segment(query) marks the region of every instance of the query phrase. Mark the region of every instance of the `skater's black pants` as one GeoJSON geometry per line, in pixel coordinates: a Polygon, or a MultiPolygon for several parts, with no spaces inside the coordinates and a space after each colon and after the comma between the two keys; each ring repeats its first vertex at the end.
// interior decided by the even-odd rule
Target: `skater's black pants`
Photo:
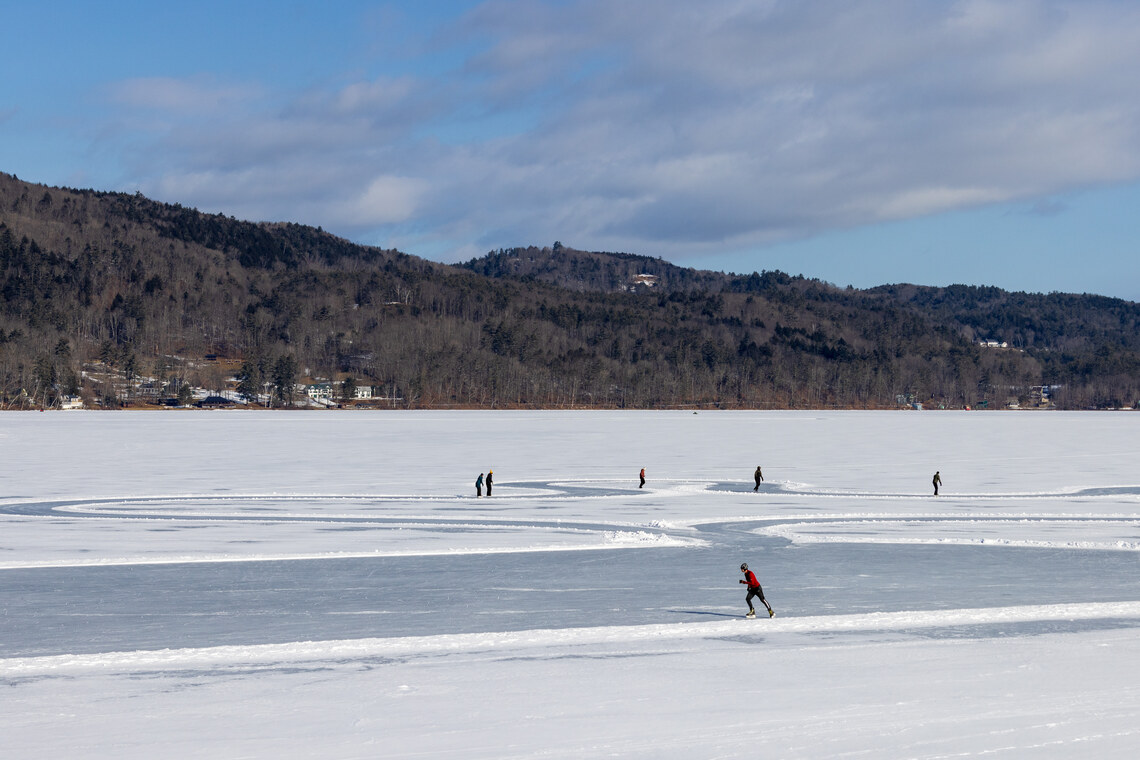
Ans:
{"type": "Polygon", "coordinates": [[[749,588],[747,593],[746,600],[750,610],[754,609],[752,602],[753,597],[757,597],[764,605],[767,609],[768,606],[761,587],[758,586],[753,588],[749,588]]]}

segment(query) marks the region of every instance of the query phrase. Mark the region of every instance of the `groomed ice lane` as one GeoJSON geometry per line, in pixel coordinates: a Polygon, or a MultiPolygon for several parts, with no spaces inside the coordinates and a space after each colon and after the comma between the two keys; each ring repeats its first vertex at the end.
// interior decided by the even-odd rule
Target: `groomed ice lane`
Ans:
{"type": "Polygon", "coordinates": [[[1087,552],[1045,548],[909,545],[814,544],[802,545],[755,533],[758,522],[701,526],[705,545],[573,552],[538,552],[95,567],[57,567],[6,570],[0,576],[0,657],[9,657],[378,637],[382,638],[566,628],[708,622],[738,617],[745,609],[737,564],[746,560],[755,568],[780,619],[893,612],[1134,601],[1140,598],[1140,579],[1135,552],[1087,552]]]}

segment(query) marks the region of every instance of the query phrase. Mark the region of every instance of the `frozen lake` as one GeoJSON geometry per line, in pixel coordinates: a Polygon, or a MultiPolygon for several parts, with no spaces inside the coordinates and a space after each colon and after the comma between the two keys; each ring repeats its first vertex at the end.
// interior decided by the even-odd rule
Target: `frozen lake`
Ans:
{"type": "Polygon", "coordinates": [[[0,416],[5,463],[0,475],[0,683],[7,687],[0,721],[7,757],[724,757],[941,757],[958,755],[1133,757],[1140,749],[1138,671],[1140,660],[1140,479],[1135,474],[1140,418],[1130,413],[510,412],[148,412],[144,413],[13,413],[0,416]],[[741,561],[757,572],[777,617],[745,621],[741,561]],[[473,481],[493,468],[494,494],[476,499],[473,481]],[[751,474],[759,464],[766,480],[755,492],[751,474]],[[932,497],[933,472],[943,479],[942,495],[932,497]]]}

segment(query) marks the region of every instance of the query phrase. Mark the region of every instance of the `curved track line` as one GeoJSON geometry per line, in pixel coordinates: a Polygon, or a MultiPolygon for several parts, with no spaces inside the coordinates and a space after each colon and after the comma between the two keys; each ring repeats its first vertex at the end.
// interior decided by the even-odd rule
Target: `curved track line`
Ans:
{"type": "Polygon", "coordinates": [[[1108,602],[1076,605],[1036,605],[928,611],[907,611],[846,615],[807,616],[757,621],[736,620],[719,622],[524,630],[516,631],[267,644],[42,656],[0,659],[0,677],[8,678],[96,669],[101,672],[182,669],[214,664],[279,666],[285,663],[371,658],[390,658],[512,651],[537,647],[619,644],[786,634],[811,634],[865,631],[869,632],[1051,621],[1140,620],[1140,602],[1108,602]]]}

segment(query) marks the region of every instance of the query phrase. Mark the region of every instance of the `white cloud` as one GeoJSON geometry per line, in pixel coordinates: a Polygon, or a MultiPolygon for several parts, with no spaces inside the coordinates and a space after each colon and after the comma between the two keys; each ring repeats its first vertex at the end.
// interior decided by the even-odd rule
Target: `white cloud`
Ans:
{"type": "Polygon", "coordinates": [[[572,0],[556,3],[485,2],[441,39],[464,60],[446,74],[354,77],[336,87],[299,93],[259,93],[255,88],[163,79],[135,79],[116,89],[118,104],[211,116],[175,125],[139,156],[135,171],[143,188],[161,188],[164,198],[234,213],[320,224],[352,237],[409,241],[466,255],[473,240],[496,246],[564,239],[578,246],[669,255],[807,236],[838,228],[1011,200],[1046,198],[1069,189],[1140,178],[1140,56],[1140,7],[1110,0],[968,0],[942,3],[878,0],[819,2],[720,0],[697,4],[675,0],[572,0]]]}
{"type": "Polygon", "coordinates": [[[170,112],[182,114],[213,114],[219,110],[243,102],[256,95],[256,89],[247,86],[219,85],[200,78],[180,79],[169,77],[147,77],[127,80],[115,84],[110,91],[110,99],[117,104],[131,108],[170,112]]]}
{"type": "Polygon", "coordinates": [[[376,226],[406,221],[413,216],[420,198],[427,189],[426,181],[418,179],[395,176],[382,176],[372,180],[358,200],[342,218],[345,223],[357,226],[376,226]]]}
{"type": "Polygon", "coordinates": [[[885,219],[902,219],[926,215],[968,206],[1004,201],[1009,198],[1000,191],[987,188],[965,188],[941,186],[909,189],[892,198],[885,198],[878,204],[877,215],[885,219]]]}
{"type": "Polygon", "coordinates": [[[405,78],[398,80],[376,80],[351,83],[336,93],[335,102],[337,112],[350,114],[363,113],[373,113],[399,107],[413,93],[414,85],[412,80],[405,78]]]}

